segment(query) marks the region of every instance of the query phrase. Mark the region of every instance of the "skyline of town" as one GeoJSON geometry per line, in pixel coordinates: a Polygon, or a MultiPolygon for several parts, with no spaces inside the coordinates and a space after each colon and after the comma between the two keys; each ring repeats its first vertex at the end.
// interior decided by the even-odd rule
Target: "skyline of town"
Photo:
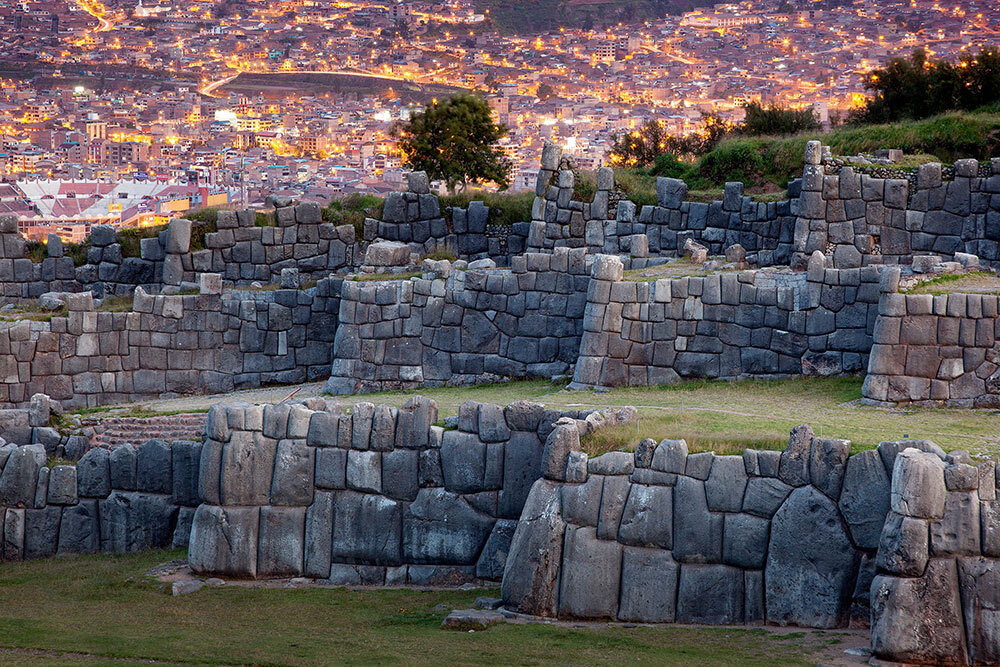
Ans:
{"type": "Polygon", "coordinates": [[[0,3],[0,138],[0,174],[7,185],[0,193],[0,212],[19,215],[22,231],[62,223],[87,229],[98,221],[122,225],[161,224],[184,210],[212,204],[261,203],[268,194],[285,194],[324,203],[352,192],[382,194],[400,186],[406,174],[392,129],[428,101],[461,89],[480,90],[509,132],[501,144],[513,163],[512,190],[533,189],[542,142],[556,140],[584,170],[604,165],[614,136],[658,119],[670,135],[697,132],[706,113],[737,123],[748,101],[812,110],[825,127],[865,100],[864,76],[890,59],[923,47],[936,58],[954,59],[1000,42],[1000,5],[984,2],[878,1],[834,6],[830,3],[765,1],[721,4],[658,20],[591,30],[568,27],[534,34],[503,35],[470,2],[201,2],[27,1],[0,3]],[[23,181],[109,181],[119,185],[117,203],[93,187],[27,187],[23,181]],[[160,189],[123,185],[147,181],[163,183],[160,189]],[[49,206],[42,198],[81,200],[49,206]]]}

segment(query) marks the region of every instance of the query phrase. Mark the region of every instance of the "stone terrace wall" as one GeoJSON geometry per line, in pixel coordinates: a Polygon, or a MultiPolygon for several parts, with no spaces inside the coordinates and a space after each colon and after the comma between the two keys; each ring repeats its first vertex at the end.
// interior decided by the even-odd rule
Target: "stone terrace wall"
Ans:
{"type": "Polygon", "coordinates": [[[218,276],[204,275],[206,287],[200,295],[148,295],[140,288],[136,290],[132,312],[97,312],[90,293],[71,295],[68,315],[45,322],[22,321],[0,325],[0,402],[24,406],[32,394],[43,393],[67,407],[82,407],[183,393],[216,393],[271,382],[293,383],[325,377],[329,371],[331,345],[336,329],[340,279],[327,278],[308,290],[287,289],[252,293],[236,293],[230,299],[221,294],[218,276]]]}
{"type": "Polygon", "coordinates": [[[662,177],[657,179],[657,206],[643,206],[637,220],[619,221],[618,234],[643,234],[647,236],[650,252],[656,254],[678,254],[687,238],[692,238],[706,246],[711,254],[722,254],[727,246],[740,243],[747,252],[748,261],[759,266],[788,264],[793,250],[795,219],[792,211],[794,199],[777,202],[756,202],[743,194],[743,183],[726,183],[723,200],[709,203],[684,201],[688,190],[687,186],[682,180],[662,177]]]}
{"type": "Polygon", "coordinates": [[[995,489],[1000,483],[993,461],[978,465],[946,465],[936,457],[908,448],[896,460],[892,478],[891,509],[882,532],[876,563],[879,572],[871,586],[871,642],[875,657],[896,663],[946,665],[1000,665],[1000,627],[998,623],[1000,580],[1000,506],[995,489]]]}
{"type": "Polygon", "coordinates": [[[981,165],[974,159],[958,160],[954,165],[954,181],[943,182],[941,164],[925,164],[920,166],[913,190],[908,179],[881,179],[855,173],[851,167],[838,168],[823,164],[823,147],[817,142],[808,142],[801,197],[793,210],[797,215],[795,233],[795,258],[801,261],[816,249],[834,257],[838,269],[877,263],[909,263],[913,255],[931,252],[946,255],[962,252],[973,254],[992,264],[1000,262],[1000,160],[996,158],[988,165],[981,165]]]}
{"type": "Polygon", "coordinates": [[[234,284],[247,284],[252,281],[271,282],[286,268],[295,268],[304,274],[316,275],[336,272],[361,263],[361,254],[353,226],[323,223],[320,207],[313,202],[275,209],[277,226],[256,227],[256,213],[252,210],[218,212],[217,231],[205,234],[205,248],[192,252],[191,221],[177,218],[157,236],[140,240],[140,257],[125,257],[116,230],[106,224],[93,227],[86,263],[76,268],[71,257],[64,255],[62,244],[55,235],[50,235],[46,258],[36,263],[28,259],[25,239],[17,232],[15,216],[0,216],[0,297],[9,300],[36,298],[46,292],[72,292],[93,291],[99,299],[109,294],[128,295],[139,285],[158,293],[164,285],[195,284],[200,273],[215,272],[234,284]]]}
{"type": "Polygon", "coordinates": [[[202,443],[198,442],[150,440],[138,447],[128,444],[111,449],[93,448],[75,465],[46,466],[46,454],[42,445],[6,445],[0,449],[0,516],[3,520],[2,560],[9,561],[81,553],[131,553],[153,548],[186,547],[194,509],[199,504],[198,483],[202,443]]]}
{"type": "Polygon", "coordinates": [[[893,291],[883,296],[874,329],[872,350],[863,389],[864,400],[877,404],[916,403],[937,403],[965,407],[1000,407],[1000,308],[997,295],[956,293],[938,295],[897,293],[899,274],[897,269],[895,274],[887,275],[893,291]]]}
{"type": "Polygon", "coordinates": [[[445,279],[415,278],[407,281],[375,282],[344,281],[338,329],[333,352],[333,367],[327,391],[334,394],[451,384],[466,384],[500,377],[551,376],[567,372],[578,354],[585,297],[589,278],[585,249],[557,248],[552,254],[530,253],[513,259],[512,270],[452,270],[445,279]]]}
{"type": "Polygon", "coordinates": [[[510,548],[501,590],[507,609],[547,617],[711,624],[767,623],[829,628],[866,623],[870,583],[875,573],[876,552],[890,505],[890,476],[898,452],[905,447],[921,447],[940,460],[948,458],[935,444],[922,441],[886,442],[851,457],[849,441],[815,437],[807,425],[794,428],[785,452],[748,450],[741,456],[716,456],[709,452],[689,455],[684,441],[641,441],[634,452],[612,452],[589,460],[580,450],[579,435],[573,424],[558,422],[546,442],[542,478],[532,487],[510,548]]]}
{"type": "Polygon", "coordinates": [[[398,408],[361,403],[348,410],[319,399],[275,406],[217,405],[210,410],[202,459],[200,487],[203,501],[195,514],[188,561],[196,572],[251,577],[306,575],[338,584],[434,585],[459,583],[477,578],[500,579],[508,546],[530,486],[541,475],[542,445],[560,413],[524,401],[507,406],[467,403],[461,406],[456,430],[434,426],[438,414],[434,402],[417,396],[398,408]]]}
{"type": "Polygon", "coordinates": [[[616,257],[600,256],[593,262],[593,279],[589,288],[579,358],[574,373],[574,386],[656,385],[669,383],[680,377],[732,378],[745,376],[820,375],[862,371],[867,367],[880,292],[879,272],[874,266],[857,269],[827,269],[823,256],[818,253],[810,260],[808,273],[782,273],[766,270],[658,280],[654,283],[622,282],[622,264],[616,257]]]}

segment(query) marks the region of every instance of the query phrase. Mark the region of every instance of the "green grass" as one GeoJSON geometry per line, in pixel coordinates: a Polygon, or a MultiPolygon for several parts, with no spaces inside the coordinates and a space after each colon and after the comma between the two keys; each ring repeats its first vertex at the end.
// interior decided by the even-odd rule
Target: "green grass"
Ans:
{"type": "Polygon", "coordinates": [[[927,294],[936,295],[959,292],[987,294],[1000,294],[1000,280],[995,273],[984,271],[974,271],[972,272],[940,275],[926,280],[919,281],[912,287],[899,290],[904,293],[915,294],[927,294]]]}
{"type": "Polygon", "coordinates": [[[784,186],[788,181],[801,175],[806,141],[817,139],[830,146],[833,155],[855,155],[859,153],[870,153],[882,148],[899,148],[911,156],[898,165],[909,169],[936,158],[947,164],[957,159],[969,157],[986,160],[1000,148],[1000,113],[955,113],[944,114],[920,121],[903,121],[894,124],[840,127],[829,133],[808,133],[787,137],[736,137],[723,140],[710,152],[698,160],[687,179],[694,189],[721,185],[728,181],[743,181],[751,191],[784,186]]]}
{"type": "Polygon", "coordinates": [[[423,274],[420,272],[410,272],[406,273],[382,273],[360,274],[353,275],[351,279],[356,281],[363,282],[396,281],[399,280],[408,280],[414,277],[419,277],[423,274]]]}
{"type": "Polygon", "coordinates": [[[490,208],[489,217],[489,225],[510,225],[517,222],[530,221],[532,204],[535,196],[533,191],[515,193],[468,190],[464,192],[445,196],[440,198],[440,206],[443,214],[450,222],[451,216],[447,209],[451,207],[467,209],[470,202],[475,201],[481,201],[490,208]]]}
{"type": "Polygon", "coordinates": [[[446,613],[432,607],[469,608],[477,596],[498,591],[298,589],[224,586],[173,598],[165,592],[165,585],[144,577],[150,567],[185,554],[175,551],[122,556],[101,555],[6,563],[0,573],[5,599],[17,602],[0,606],[0,662],[6,665],[39,664],[102,664],[109,659],[193,664],[268,665],[373,664],[551,664],[554,660],[585,664],[712,665],[815,665],[817,652],[839,652],[858,643],[858,636],[830,631],[788,634],[762,629],[704,628],[677,626],[646,627],[504,624],[476,633],[441,630],[440,624],[446,613]]]}
{"type": "Polygon", "coordinates": [[[871,448],[883,440],[930,439],[947,450],[967,449],[974,454],[1000,455],[1000,411],[941,408],[882,408],[860,405],[862,379],[857,377],[783,379],[779,380],[716,381],[688,380],[672,386],[620,388],[603,393],[562,391],[560,384],[537,380],[483,386],[412,390],[340,398],[345,403],[364,401],[398,406],[417,393],[435,399],[442,417],[456,415],[461,402],[473,400],[505,405],[519,399],[533,400],[558,409],[594,409],[632,405],[639,409],[639,423],[602,430],[585,438],[585,449],[594,454],[613,449],[631,449],[643,438],[687,440],[691,451],[713,450],[719,453],[740,453],[745,448],[784,448],[790,429],[799,424],[809,424],[818,436],[851,439],[853,452],[871,448]]]}
{"type": "Polygon", "coordinates": [[[149,227],[141,227],[122,229],[118,231],[118,241],[122,247],[122,255],[125,257],[141,257],[141,239],[156,237],[162,231],[167,229],[168,225],[160,225],[149,227]]]}

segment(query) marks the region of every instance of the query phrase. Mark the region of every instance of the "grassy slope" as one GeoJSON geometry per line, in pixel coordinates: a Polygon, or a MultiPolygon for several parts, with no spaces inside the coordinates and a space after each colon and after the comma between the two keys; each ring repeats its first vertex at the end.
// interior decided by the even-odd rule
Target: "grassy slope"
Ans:
{"type": "Polygon", "coordinates": [[[947,164],[959,158],[973,157],[983,160],[995,155],[1000,147],[1000,113],[950,113],[920,121],[907,121],[894,124],[839,128],[827,134],[809,133],[787,137],[748,137],[727,139],[699,160],[692,172],[691,179],[699,187],[717,186],[728,181],[739,181],[759,187],[769,184],[782,186],[789,180],[801,175],[806,141],[817,139],[830,146],[835,155],[852,155],[884,148],[901,148],[908,154],[930,154],[947,164]]]}
{"type": "Polygon", "coordinates": [[[431,610],[437,604],[466,609],[482,591],[447,591],[308,589],[221,587],[173,598],[161,590],[162,584],[143,581],[149,567],[185,555],[181,552],[155,552],[136,555],[75,557],[3,564],[0,580],[6,603],[0,609],[0,663],[7,665],[34,664],[105,664],[110,657],[175,663],[305,665],[332,664],[547,664],[555,660],[589,664],[724,665],[803,665],[817,662],[810,655],[840,641],[857,642],[834,633],[794,633],[781,636],[764,630],[678,627],[640,628],[579,628],[538,624],[508,624],[477,633],[444,631],[438,628],[445,613],[431,610]]]}

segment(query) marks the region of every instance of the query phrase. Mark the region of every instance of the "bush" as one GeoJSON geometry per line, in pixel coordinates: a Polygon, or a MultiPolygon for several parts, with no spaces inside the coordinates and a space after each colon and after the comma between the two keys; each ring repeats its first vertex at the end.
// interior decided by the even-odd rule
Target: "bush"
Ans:
{"type": "Polygon", "coordinates": [[[440,202],[444,215],[450,219],[449,207],[467,208],[471,201],[483,201],[490,209],[489,223],[496,225],[510,225],[517,222],[531,221],[531,209],[534,198],[534,192],[504,193],[477,191],[466,191],[441,198],[440,202]]]}
{"type": "Polygon", "coordinates": [[[161,225],[152,227],[132,228],[122,229],[118,231],[118,240],[121,245],[123,257],[141,257],[141,240],[145,238],[151,238],[157,236],[159,232],[165,230],[168,225],[161,225]]]}

